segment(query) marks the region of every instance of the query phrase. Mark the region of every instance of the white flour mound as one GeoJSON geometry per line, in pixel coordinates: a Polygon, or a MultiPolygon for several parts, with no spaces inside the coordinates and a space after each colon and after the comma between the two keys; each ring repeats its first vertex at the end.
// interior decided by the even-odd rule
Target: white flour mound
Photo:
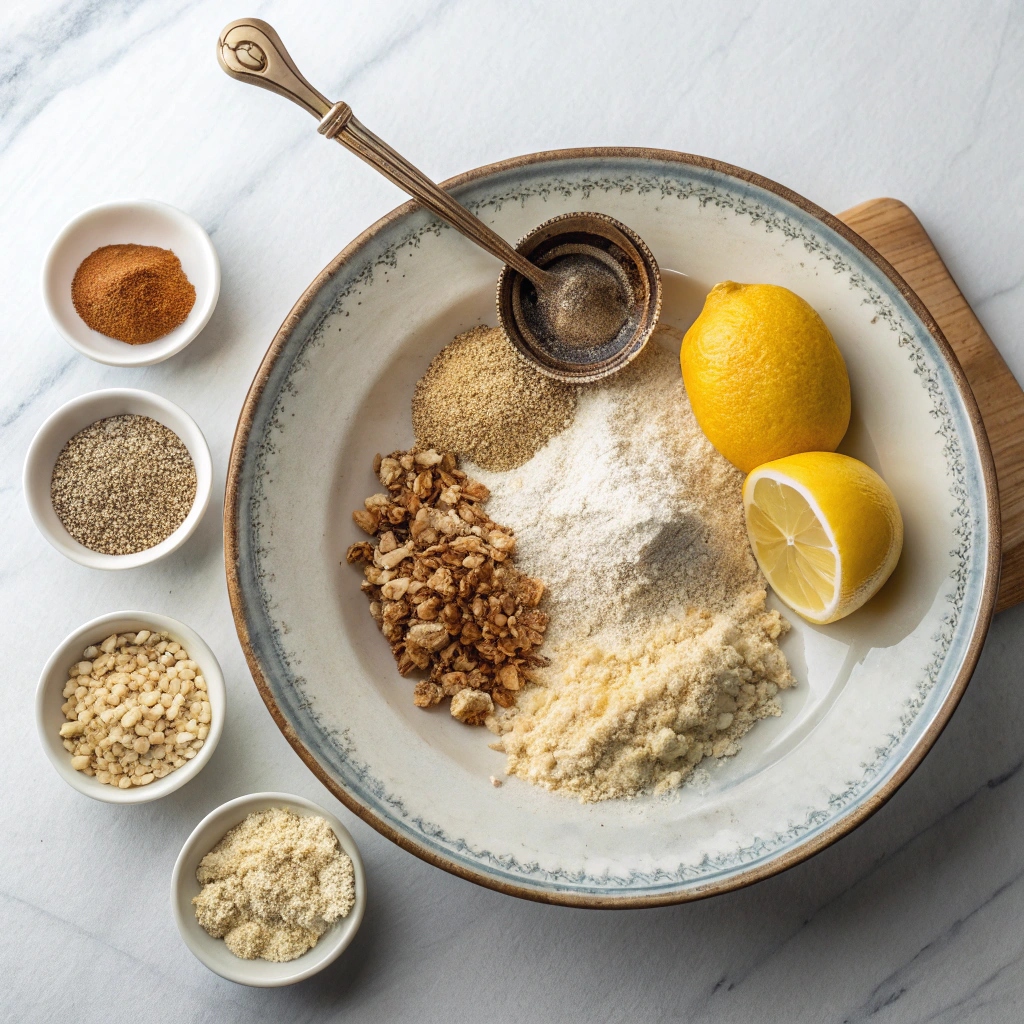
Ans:
{"type": "Polygon", "coordinates": [[[776,612],[765,610],[765,584],[747,541],[741,498],[742,475],[711,447],[692,415],[674,355],[657,346],[655,337],[637,362],[605,384],[582,389],[575,421],[518,470],[501,474],[466,468],[492,490],[487,512],[516,531],[518,564],[547,583],[546,609],[551,617],[545,649],[554,662],[498,723],[510,774],[586,801],[663,791],[679,786],[704,757],[734,755],[740,738],[759,718],[782,713],[774,695],[795,682],[776,640],[789,627],[776,612]]]}

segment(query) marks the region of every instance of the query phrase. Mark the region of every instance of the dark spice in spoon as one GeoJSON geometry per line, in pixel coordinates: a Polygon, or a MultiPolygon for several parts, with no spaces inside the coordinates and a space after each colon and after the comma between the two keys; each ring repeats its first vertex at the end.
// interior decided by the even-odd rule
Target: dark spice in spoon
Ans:
{"type": "Polygon", "coordinates": [[[563,257],[546,268],[557,282],[550,292],[538,295],[535,307],[528,306],[524,309],[529,327],[538,338],[546,338],[568,350],[605,345],[614,340],[628,320],[632,297],[621,278],[606,264],[584,253],[574,253],[563,257]]]}
{"type": "Polygon", "coordinates": [[[78,267],[72,283],[72,300],[76,310],[89,327],[110,337],[133,345],[149,343],[165,335],[185,321],[194,304],[196,293],[174,252],[159,247],[134,244],[114,244],[95,249],[78,267]]]}

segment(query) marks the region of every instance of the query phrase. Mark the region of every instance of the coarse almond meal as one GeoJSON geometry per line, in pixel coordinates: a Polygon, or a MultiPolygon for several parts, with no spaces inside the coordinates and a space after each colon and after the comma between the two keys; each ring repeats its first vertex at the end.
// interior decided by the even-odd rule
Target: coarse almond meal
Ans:
{"type": "Polygon", "coordinates": [[[743,476],[712,448],[695,421],[678,374],[678,342],[660,329],[636,362],[609,380],[582,391],[574,423],[517,471],[501,474],[472,471],[491,489],[490,513],[516,530],[519,565],[544,577],[549,589],[545,607],[551,617],[546,652],[553,662],[521,696],[516,708],[488,722],[507,756],[507,772],[550,790],[590,801],[667,791],[680,786],[704,758],[735,755],[742,735],[760,718],[781,714],[777,691],[796,684],[777,641],[789,626],[776,611],[765,609],[766,585],[749,548],[741,496],[743,476]]]}
{"type": "Polygon", "coordinates": [[[199,924],[214,938],[223,938],[228,949],[238,958],[290,962],[313,947],[332,924],[348,915],[356,900],[353,862],[340,848],[337,837],[327,820],[318,815],[299,815],[289,809],[273,808],[248,815],[242,823],[231,829],[201,861],[195,876],[203,888],[192,901],[199,924]]]}
{"type": "Polygon", "coordinates": [[[548,663],[538,652],[549,620],[537,606],[544,592],[543,583],[520,572],[512,562],[516,541],[511,530],[494,522],[482,509],[489,496],[487,488],[467,477],[452,454],[433,451],[397,451],[374,460],[374,471],[388,491],[367,497],[363,508],[352,513],[355,523],[377,541],[355,543],[347,550],[348,563],[365,563],[362,588],[370,600],[370,612],[389,642],[402,676],[418,670],[429,672],[429,677],[415,684],[413,702],[424,709],[451,697],[450,713],[465,724],[483,724],[491,717],[495,704],[508,709],[534,670],[548,663]]]}
{"type": "Polygon", "coordinates": [[[205,680],[197,663],[191,660],[187,652],[165,632],[141,631],[110,635],[100,644],[86,647],[79,662],[69,668],[62,709],[68,721],[59,729],[73,768],[104,783],[124,789],[146,785],[169,774],[195,756],[203,746],[211,728],[212,710],[205,680]]]}

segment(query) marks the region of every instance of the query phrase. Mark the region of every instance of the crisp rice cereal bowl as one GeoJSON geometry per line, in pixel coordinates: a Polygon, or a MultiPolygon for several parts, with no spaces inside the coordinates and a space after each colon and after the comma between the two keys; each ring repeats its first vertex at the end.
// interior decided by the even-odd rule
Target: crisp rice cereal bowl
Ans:
{"type": "Polygon", "coordinates": [[[55,769],[68,785],[92,799],[118,804],[140,804],[160,799],[183,787],[203,769],[212,757],[222,733],[226,714],[226,690],[220,666],[213,652],[197,633],[182,622],[167,616],[139,611],[120,611],[98,617],[86,623],[65,638],[49,658],[41,674],[36,693],[36,724],[43,749],[55,769]],[[63,746],[58,732],[66,719],[61,707],[69,668],[82,657],[83,650],[91,644],[97,644],[113,633],[136,632],[142,629],[166,632],[186,650],[205,678],[211,706],[210,732],[198,753],[181,767],[147,785],[123,790],[77,771],[71,765],[71,756],[63,746]]]}

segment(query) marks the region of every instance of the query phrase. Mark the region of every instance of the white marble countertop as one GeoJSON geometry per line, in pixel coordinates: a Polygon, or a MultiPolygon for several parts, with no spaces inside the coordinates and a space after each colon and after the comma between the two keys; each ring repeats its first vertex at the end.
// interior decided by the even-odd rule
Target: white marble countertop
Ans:
{"type": "Polygon", "coordinates": [[[920,4],[904,0],[853,3],[619,3],[375,2],[176,0],[8,0],[0,14],[0,273],[4,351],[0,417],[4,695],[10,709],[0,831],[0,1016],[10,1021],[225,1020],[492,1021],[1018,1021],[1024,992],[1024,771],[1024,720],[1020,668],[1024,608],[1000,614],[961,707],[921,768],[882,811],[842,842],[785,875],[711,901],[654,911],[586,912],[522,903],[458,880],[397,849],[336,803],[283,740],[252,685],[232,626],[222,570],[220,510],[226,461],[238,408],[266,345],[301,290],[345,243],[404,197],[364,165],[318,138],[309,118],[277,98],[235,85],[217,68],[213,47],[221,25],[245,13],[270,19],[316,84],[353,104],[361,119],[436,178],[519,153],[566,146],[626,144],[691,150],[759,171],[836,212],[880,194],[898,197],[914,208],[1019,380],[1024,378],[1024,132],[1024,7],[1012,0],[920,4]],[[263,788],[290,791],[319,801],[343,817],[363,849],[371,906],[357,941],[332,969],[294,988],[260,993],[211,975],[181,943],[168,908],[169,871],[184,839],[203,814],[231,797],[263,788]],[[93,803],[69,789],[52,770],[36,741],[32,707],[36,675],[57,641],[89,617],[125,606],[164,612],[194,624],[218,654],[229,684],[229,721],[212,763],[195,782],[163,801],[130,809],[93,803]],[[34,531],[21,496],[20,465],[32,433],[54,408],[81,392],[117,384],[149,388],[182,404],[209,438],[217,483],[209,512],[190,543],[162,563],[117,575],[67,562],[34,531]],[[115,197],[153,197],[185,208],[209,229],[223,262],[223,295],[209,327],[183,354],[154,368],[117,370],[74,354],[46,319],[37,284],[45,250],[63,223],[86,206],[115,197]]]}

